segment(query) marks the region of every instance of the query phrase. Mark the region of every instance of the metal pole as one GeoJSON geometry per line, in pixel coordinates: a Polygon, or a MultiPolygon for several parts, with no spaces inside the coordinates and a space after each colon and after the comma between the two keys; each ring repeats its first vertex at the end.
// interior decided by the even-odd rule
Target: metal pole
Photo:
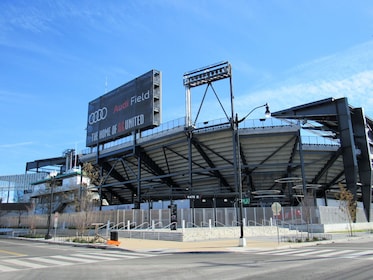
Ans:
{"type": "Polygon", "coordinates": [[[141,186],[142,188],[141,183],[141,152],[138,157],[138,161],[137,182],[137,204],[135,208],[137,209],[141,209],[141,186]]]}
{"type": "Polygon", "coordinates": [[[191,115],[191,104],[190,87],[188,86],[186,86],[186,92],[185,96],[186,100],[186,114],[185,127],[189,128],[190,127],[192,126],[191,115]]]}
{"type": "MultiPolygon", "coordinates": [[[[243,247],[246,246],[246,240],[244,237],[244,231],[243,208],[243,194],[241,172],[241,157],[240,150],[239,123],[245,120],[251,113],[257,109],[262,107],[266,107],[266,114],[270,114],[268,104],[266,104],[256,107],[248,113],[245,117],[238,121],[238,115],[236,114],[232,120],[233,134],[233,140],[234,144],[233,146],[234,166],[235,182],[236,192],[238,187],[239,195],[238,203],[239,209],[239,215],[240,233],[240,237],[239,246],[243,247]]],[[[233,104],[232,108],[233,111],[233,104]]],[[[233,98],[232,102],[233,103],[233,98]]]]}
{"type": "Polygon", "coordinates": [[[99,192],[100,202],[99,211],[102,211],[102,202],[103,204],[102,190],[103,180],[102,182],[103,174],[103,168],[104,167],[100,166],[100,175],[99,179],[100,177],[99,192]]]}
{"type": "Polygon", "coordinates": [[[187,126],[188,140],[188,178],[188,185],[189,191],[188,189],[191,212],[191,219],[192,227],[194,227],[195,218],[194,207],[194,198],[192,198],[193,192],[193,168],[192,155],[193,157],[192,149],[192,145],[193,129],[190,125],[188,128],[187,126]]]}
{"type": "Polygon", "coordinates": [[[236,190],[238,187],[239,197],[238,199],[239,215],[240,235],[239,246],[243,247],[246,246],[246,240],[244,237],[243,213],[243,206],[242,202],[243,196],[241,177],[240,152],[239,133],[238,128],[238,117],[236,113],[235,119],[233,121],[233,125],[234,143],[233,152],[234,158],[235,180],[236,190]]]}
{"type": "Polygon", "coordinates": [[[238,117],[236,113],[236,124],[237,122],[236,129],[236,138],[237,150],[236,152],[238,157],[237,160],[237,170],[238,176],[237,181],[238,179],[239,195],[239,204],[240,226],[240,239],[243,239],[244,237],[243,212],[243,205],[242,201],[243,197],[242,183],[241,172],[241,166],[240,143],[239,138],[238,121],[238,117]]]}
{"type": "Polygon", "coordinates": [[[241,180],[240,159],[239,144],[238,121],[238,117],[236,113],[235,115],[234,108],[234,97],[233,92],[232,73],[230,79],[230,86],[231,108],[231,122],[233,137],[233,162],[234,172],[235,192],[238,188],[239,194],[238,202],[239,212],[240,236],[239,242],[239,246],[244,247],[246,246],[246,240],[244,237],[243,219],[242,198],[242,185],[241,180]]]}
{"type": "Polygon", "coordinates": [[[51,239],[52,237],[50,233],[51,218],[52,212],[52,207],[53,193],[54,181],[54,177],[51,178],[50,186],[51,190],[50,193],[50,197],[48,213],[47,226],[47,232],[45,236],[45,239],[51,239]]]}

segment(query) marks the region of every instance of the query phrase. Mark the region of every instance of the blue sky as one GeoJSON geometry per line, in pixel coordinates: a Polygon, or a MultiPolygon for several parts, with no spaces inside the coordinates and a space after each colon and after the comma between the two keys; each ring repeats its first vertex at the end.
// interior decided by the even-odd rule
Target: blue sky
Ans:
{"type": "MultiPolygon", "coordinates": [[[[0,175],[24,174],[26,162],[44,158],[60,156],[65,149],[75,148],[79,151],[85,149],[86,126],[88,105],[90,101],[152,69],[161,70],[163,75],[163,122],[185,117],[185,90],[181,81],[185,72],[214,63],[227,60],[231,63],[233,70],[233,87],[236,111],[242,116],[258,105],[268,102],[272,111],[279,110],[329,97],[348,97],[351,106],[364,108],[367,116],[373,117],[373,1],[315,0],[311,1],[293,0],[242,1],[204,0],[171,0],[95,1],[1,0],[0,5],[0,110],[2,114],[0,121],[0,175]]],[[[219,111],[213,98],[207,98],[200,120],[223,118],[225,113],[219,111]]],[[[205,88],[191,90],[194,113],[205,88]]],[[[224,104],[229,104],[225,84],[221,80],[217,91],[224,104]]],[[[256,111],[251,118],[261,117],[262,112],[256,111]]]]}

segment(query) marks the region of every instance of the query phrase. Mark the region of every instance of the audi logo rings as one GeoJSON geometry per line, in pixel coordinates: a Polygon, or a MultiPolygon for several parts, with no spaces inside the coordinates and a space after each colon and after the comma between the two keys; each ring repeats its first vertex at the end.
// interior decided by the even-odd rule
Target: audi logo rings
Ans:
{"type": "Polygon", "coordinates": [[[93,112],[89,115],[89,119],[88,121],[90,125],[92,125],[96,123],[105,119],[106,119],[107,115],[107,108],[105,107],[102,108],[97,110],[98,111],[93,112]]]}

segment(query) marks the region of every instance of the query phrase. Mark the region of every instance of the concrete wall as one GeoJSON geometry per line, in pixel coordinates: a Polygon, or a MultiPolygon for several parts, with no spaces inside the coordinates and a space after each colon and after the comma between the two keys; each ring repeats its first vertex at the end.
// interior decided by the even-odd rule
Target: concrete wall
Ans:
{"type": "MultiPolygon", "coordinates": [[[[126,238],[147,239],[154,240],[181,241],[185,242],[209,240],[239,238],[240,234],[240,227],[213,227],[211,228],[189,228],[179,229],[175,231],[165,230],[119,230],[117,235],[121,238],[126,238]]],[[[277,234],[283,236],[296,234],[299,232],[285,228],[278,228],[275,226],[264,226],[258,227],[244,227],[244,236],[248,238],[258,236],[277,236],[277,234]]]]}

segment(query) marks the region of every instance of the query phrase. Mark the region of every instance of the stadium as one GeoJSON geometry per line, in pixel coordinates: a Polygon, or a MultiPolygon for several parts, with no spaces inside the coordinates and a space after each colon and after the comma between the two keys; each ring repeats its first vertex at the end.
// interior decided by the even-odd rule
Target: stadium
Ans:
{"type": "MultiPolygon", "coordinates": [[[[372,215],[372,164],[373,142],[372,120],[364,114],[363,108],[355,108],[349,104],[347,98],[328,98],[273,112],[267,103],[248,110],[246,117],[235,114],[232,84],[231,65],[226,61],[184,73],[183,81],[185,87],[186,113],[184,118],[161,124],[162,102],[162,76],[160,71],[152,70],[90,102],[88,107],[86,151],[78,156],[79,165],[91,164],[100,176],[95,186],[99,197],[98,211],[112,210],[139,211],[139,215],[132,214],[131,221],[138,225],[150,224],[150,220],[164,220],[161,224],[175,229],[185,223],[194,226],[203,226],[211,222],[215,225],[241,225],[241,229],[251,222],[265,221],[273,216],[290,223],[303,222],[317,224],[342,222],[327,208],[338,208],[338,195],[343,187],[350,191],[357,204],[358,213],[353,222],[370,222],[372,215]],[[191,101],[192,91],[197,87],[205,87],[205,93],[213,91],[225,114],[225,118],[200,123],[192,120],[191,101]],[[222,104],[213,84],[222,80],[228,83],[230,104],[222,104]],[[250,119],[250,113],[263,110],[263,119],[250,119]],[[311,208],[312,216],[298,209],[311,208]],[[273,211],[273,205],[281,206],[281,211],[273,211]],[[166,211],[162,218],[161,211],[166,211]]],[[[37,171],[41,167],[55,163],[64,164],[64,159],[52,160],[38,160],[27,164],[26,171],[37,171]]],[[[125,224],[125,217],[116,220],[125,224]]],[[[48,210],[53,213],[57,210],[52,207],[48,210]]],[[[104,217],[100,222],[106,222],[104,217]]]]}
{"type": "MultiPolygon", "coordinates": [[[[365,116],[362,108],[352,108],[346,98],[335,99],[330,98],[271,113],[272,118],[246,121],[247,116],[239,120],[233,109],[233,93],[231,89],[231,112],[225,120],[200,123],[193,123],[189,109],[191,92],[194,87],[201,86],[211,87],[216,80],[231,79],[231,67],[228,61],[185,73],[184,82],[186,89],[186,111],[185,122],[167,124],[167,128],[152,130],[143,134],[142,129],[156,126],[160,116],[161,83],[159,79],[149,87],[153,97],[151,109],[144,114],[150,121],[147,126],[141,125],[135,130],[130,130],[131,135],[123,142],[114,146],[109,146],[105,137],[98,145],[92,146],[91,152],[79,158],[83,162],[90,162],[97,166],[103,179],[100,186],[101,197],[106,199],[110,205],[132,204],[134,208],[140,208],[141,203],[163,200],[188,200],[190,207],[232,207],[245,201],[246,206],[270,206],[275,200],[286,206],[296,206],[307,197],[310,205],[328,205],[328,199],[333,199],[341,184],[347,187],[358,201],[362,202],[366,218],[370,221],[372,182],[372,120],[365,116]],[[317,137],[302,137],[304,131],[316,133],[317,137]]],[[[268,104],[255,109],[263,109],[263,115],[270,114],[268,104]]],[[[100,99],[100,104],[105,104],[105,100],[112,92],[100,99]]],[[[88,131],[87,146],[92,145],[88,131]]],[[[159,72],[155,72],[155,76],[160,77],[159,72]]]]}

